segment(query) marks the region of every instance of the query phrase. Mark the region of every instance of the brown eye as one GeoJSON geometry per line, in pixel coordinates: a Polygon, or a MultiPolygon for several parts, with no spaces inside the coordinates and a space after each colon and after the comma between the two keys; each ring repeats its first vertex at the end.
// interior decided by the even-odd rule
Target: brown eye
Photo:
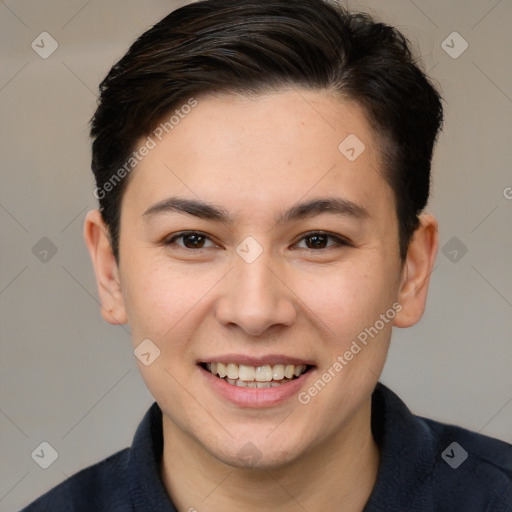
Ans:
{"type": "Polygon", "coordinates": [[[204,246],[205,238],[204,236],[196,234],[188,234],[190,235],[186,235],[182,236],[185,247],[190,248],[201,248],[204,246]]]}
{"type": "Polygon", "coordinates": [[[329,249],[327,248],[346,246],[350,245],[349,242],[340,237],[323,232],[314,232],[308,234],[301,239],[299,245],[300,248],[313,249],[311,250],[329,249]],[[304,241],[304,244],[301,248],[300,244],[304,241]],[[329,244],[329,240],[334,241],[329,244]]]}
{"type": "Polygon", "coordinates": [[[308,242],[306,242],[307,247],[311,249],[322,249],[326,247],[327,246],[327,242],[329,237],[325,235],[313,235],[305,238],[308,242]]]}
{"type": "Polygon", "coordinates": [[[176,235],[172,237],[172,238],[165,242],[165,245],[177,245],[184,248],[189,249],[199,249],[208,248],[204,245],[208,242],[211,244],[210,247],[215,247],[216,245],[205,235],[201,233],[197,232],[185,232],[176,235]],[[183,243],[178,243],[176,242],[181,239],[183,243]]]}

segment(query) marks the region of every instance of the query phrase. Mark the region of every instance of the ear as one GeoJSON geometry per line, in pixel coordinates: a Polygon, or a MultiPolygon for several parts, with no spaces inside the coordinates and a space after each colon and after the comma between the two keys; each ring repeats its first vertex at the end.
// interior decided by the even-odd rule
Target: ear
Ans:
{"type": "Polygon", "coordinates": [[[432,215],[424,214],[420,216],[420,224],[413,235],[403,267],[398,297],[398,302],[402,305],[402,309],[395,315],[394,325],[398,327],[409,327],[417,323],[422,316],[425,308],[429,283],[438,249],[438,222],[432,215]]]}
{"type": "Polygon", "coordinates": [[[99,210],[93,210],[87,214],[84,226],[84,236],[94,267],[101,305],[101,313],[104,320],[113,325],[118,325],[127,323],[127,317],[122,296],[120,279],[118,267],[112,250],[108,228],[105,224],[99,210]]]}

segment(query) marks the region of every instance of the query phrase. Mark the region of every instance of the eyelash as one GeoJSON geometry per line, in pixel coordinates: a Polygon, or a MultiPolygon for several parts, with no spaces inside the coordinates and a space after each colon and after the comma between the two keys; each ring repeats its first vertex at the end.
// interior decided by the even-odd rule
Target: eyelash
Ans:
{"type": "MultiPolygon", "coordinates": [[[[323,236],[335,241],[335,243],[326,247],[320,249],[302,248],[303,249],[307,249],[313,251],[318,251],[340,247],[348,246],[349,247],[353,247],[352,243],[348,240],[338,235],[335,235],[325,231],[312,231],[304,234],[295,245],[303,240],[317,236],[323,236]]],[[[175,245],[175,241],[190,235],[198,235],[214,243],[209,236],[202,232],[198,231],[185,231],[174,235],[170,238],[163,241],[162,244],[166,246],[175,245]]],[[[195,249],[179,245],[180,248],[188,250],[197,250],[206,249],[209,247],[202,247],[195,249]]]]}

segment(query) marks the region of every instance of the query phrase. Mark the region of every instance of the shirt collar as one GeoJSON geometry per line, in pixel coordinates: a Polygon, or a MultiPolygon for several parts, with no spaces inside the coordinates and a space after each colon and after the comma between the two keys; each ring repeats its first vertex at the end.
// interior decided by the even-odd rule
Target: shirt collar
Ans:
{"type": "Polygon", "coordinates": [[[167,494],[161,477],[160,466],[163,450],[163,438],[162,413],[156,401],[146,413],[143,419],[137,428],[129,455],[128,466],[130,493],[133,509],[139,512],[177,512],[167,494]]]}
{"type": "Polygon", "coordinates": [[[431,476],[434,468],[435,457],[431,434],[426,424],[413,415],[398,396],[381,383],[378,383],[372,396],[372,431],[374,438],[380,449],[380,463],[376,483],[363,512],[389,512],[389,510],[406,510],[410,512],[427,512],[434,511],[431,476]]]}
{"type": "MultiPolygon", "coordinates": [[[[363,512],[389,512],[389,510],[406,510],[410,512],[429,512],[434,510],[432,490],[430,479],[435,459],[431,436],[426,425],[415,417],[397,395],[379,382],[372,395],[372,432],[380,450],[380,464],[376,483],[363,512]]],[[[167,494],[161,477],[160,466],[163,448],[162,413],[156,401],[146,413],[135,434],[129,456],[128,469],[130,488],[130,495],[134,510],[157,512],[177,512],[167,494]]]]}

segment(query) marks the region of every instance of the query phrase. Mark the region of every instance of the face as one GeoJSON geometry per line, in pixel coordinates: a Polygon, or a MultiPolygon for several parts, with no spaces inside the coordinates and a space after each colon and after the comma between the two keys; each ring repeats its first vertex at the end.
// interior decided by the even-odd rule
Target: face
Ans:
{"type": "Polygon", "coordinates": [[[184,436],[199,449],[230,465],[241,466],[248,456],[257,467],[276,467],[297,459],[351,430],[369,427],[369,399],[385,361],[393,323],[397,321],[406,274],[399,257],[398,226],[393,192],[382,176],[382,165],[376,139],[360,107],[322,92],[286,91],[250,98],[231,95],[197,97],[197,106],[144,157],[132,174],[121,204],[120,263],[113,279],[119,284],[119,295],[112,294],[116,319],[128,319],[135,348],[146,339],[161,352],[148,366],[138,362],[144,380],[164,413],[164,428],[184,436]]]}

